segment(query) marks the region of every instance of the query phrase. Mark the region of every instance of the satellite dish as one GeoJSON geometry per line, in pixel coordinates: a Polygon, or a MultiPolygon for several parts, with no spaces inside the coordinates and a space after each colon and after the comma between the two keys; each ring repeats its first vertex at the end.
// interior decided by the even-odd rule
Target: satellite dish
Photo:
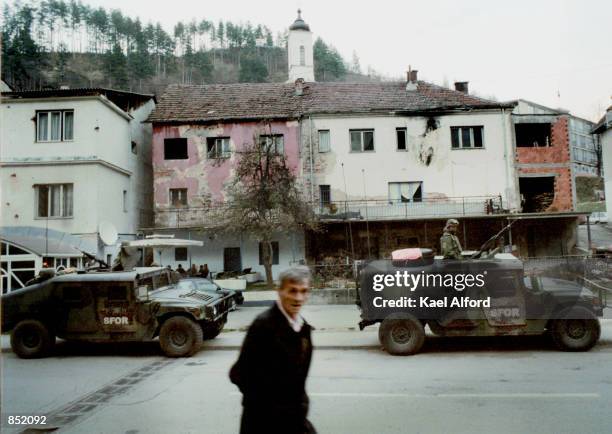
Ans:
{"type": "Polygon", "coordinates": [[[118,233],[116,229],[112,223],[104,221],[99,224],[99,236],[101,240],[104,244],[108,246],[115,245],[118,239],[118,233]]]}

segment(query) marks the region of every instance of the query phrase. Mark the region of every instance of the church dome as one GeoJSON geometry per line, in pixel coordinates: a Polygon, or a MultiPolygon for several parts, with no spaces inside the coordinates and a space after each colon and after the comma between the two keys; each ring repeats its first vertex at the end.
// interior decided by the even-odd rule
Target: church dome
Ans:
{"type": "Polygon", "coordinates": [[[289,30],[301,30],[310,31],[309,25],[301,18],[301,11],[302,10],[298,9],[298,17],[290,27],[289,30]]]}

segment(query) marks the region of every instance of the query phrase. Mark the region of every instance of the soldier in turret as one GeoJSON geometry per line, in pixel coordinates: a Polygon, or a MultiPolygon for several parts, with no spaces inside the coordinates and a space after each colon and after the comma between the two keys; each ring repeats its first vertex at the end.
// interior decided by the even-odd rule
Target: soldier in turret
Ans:
{"type": "Polygon", "coordinates": [[[459,224],[458,220],[454,219],[449,219],[446,223],[443,234],[440,239],[441,249],[441,255],[446,259],[451,259],[462,260],[462,248],[459,240],[456,235],[459,224]]]}

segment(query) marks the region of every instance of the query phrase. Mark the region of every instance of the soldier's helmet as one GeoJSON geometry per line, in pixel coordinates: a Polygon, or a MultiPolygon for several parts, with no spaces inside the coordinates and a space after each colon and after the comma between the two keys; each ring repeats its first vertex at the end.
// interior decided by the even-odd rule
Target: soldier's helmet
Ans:
{"type": "Polygon", "coordinates": [[[455,219],[451,218],[452,219],[448,219],[445,226],[445,229],[447,229],[451,226],[453,225],[457,226],[459,225],[459,221],[455,219]]]}

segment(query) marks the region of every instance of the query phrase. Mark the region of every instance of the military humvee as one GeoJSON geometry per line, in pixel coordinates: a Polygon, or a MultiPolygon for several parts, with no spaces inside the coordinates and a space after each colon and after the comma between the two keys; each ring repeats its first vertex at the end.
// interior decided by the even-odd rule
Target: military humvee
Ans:
{"type": "Polygon", "coordinates": [[[67,340],[96,342],[145,341],[159,337],[161,349],[169,357],[189,356],[196,352],[204,339],[216,337],[225,324],[233,295],[232,291],[220,291],[215,293],[184,290],[175,285],[176,281],[166,268],[136,268],[131,271],[114,272],[108,271],[82,272],[60,275],[49,274],[38,277],[30,285],[2,296],[2,331],[11,331],[11,347],[19,357],[28,358],[42,357],[50,352],[57,337],[67,340]]]}
{"type": "Polygon", "coordinates": [[[522,262],[510,254],[502,253],[486,258],[467,258],[463,260],[451,260],[434,257],[430,249],[415,249],[421,251],[413,260],[382,260],[372,261],[362,266],[358,275],[357,303],[361,310],[360,329],[380,322],[379,339],[385,350],[391,354],[404,355],[417,353],[424,343],[426,325],[437,336],[484,336],[549,334],[559,349],[567,351],[587,351],[595,345],[600,335],[599,317],[603,316],[603,309],[606,304],[605,294],[592,291],[575,282],[534,275],[525,277],[522,262]],[[406,275],[421,276],[419,281],[426,284],[413,289],[406,286],[402,278],[406,275]],[[399,282],[390,277],[387,285],[375,284],[385,279],[376,276],[397,276],[401,276],[399,282]],[[475,276],[469,289],[465,284],[467,275],[475,276]],[[461,290],[456,289],[459,281],[463,281],[461,290]],[[445,285],[442,278],[447,279],[450,285],[445,285]]]}

